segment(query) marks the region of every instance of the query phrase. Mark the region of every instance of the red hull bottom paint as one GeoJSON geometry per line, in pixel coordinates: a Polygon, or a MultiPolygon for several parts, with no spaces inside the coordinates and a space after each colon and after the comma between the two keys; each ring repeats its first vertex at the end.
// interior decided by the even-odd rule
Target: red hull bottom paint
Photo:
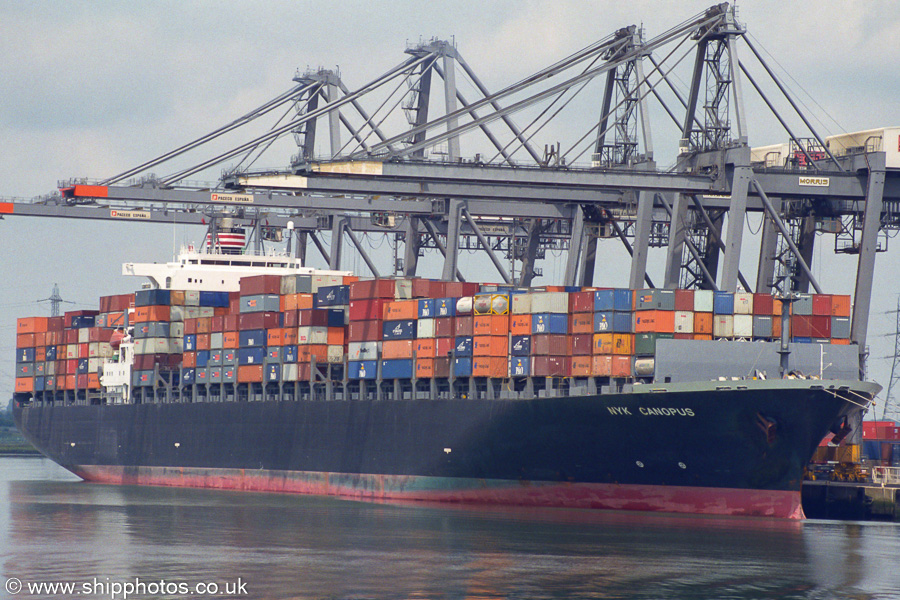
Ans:
{"type": "Polygon", "coordinates": [[[646,511],[730,516],[757,516],[796,519],[804,518],[799,491],[754,490],[748,489],[591,483],[525,482],[518,481],[433,478],[428,477],[230,469],[162,467],[132,467],[83,465],[70,470],[87,481],[110,484],[170,486],[333,496],[363,500],[405,500],[524,506],[646,511]]]}

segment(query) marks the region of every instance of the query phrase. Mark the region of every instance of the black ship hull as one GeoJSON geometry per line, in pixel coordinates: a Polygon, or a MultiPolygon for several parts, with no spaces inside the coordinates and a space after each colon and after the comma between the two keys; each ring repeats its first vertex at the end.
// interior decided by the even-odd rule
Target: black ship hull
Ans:
{"type": "Polygon", "coordinates": [[[21,432],[46,456],[87,480],[107,483],[165,485],[336,495],[359,498],[471,502],[801,518],[800,492],[804,466],[825,434],[878,390],[874,384],[777,381],[718,386],[667,385],[655,391],[527,400],[281,401],[171,403],[71,406],[47,404],[17,405],[13,412],[21,432]]]}

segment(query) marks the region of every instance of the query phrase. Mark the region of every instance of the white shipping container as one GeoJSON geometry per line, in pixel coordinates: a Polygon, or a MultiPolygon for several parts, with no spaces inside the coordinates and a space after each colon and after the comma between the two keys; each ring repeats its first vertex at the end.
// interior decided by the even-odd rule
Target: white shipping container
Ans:
{"type": "Polygon", "coordinates": [[[282,365],[282,381],[297,381],[299,377],[298,363],[286,363],[282,365]]]}
{"type": "Polygon", "coordinates": [[[199,306],[200,294],[199,290],[185,290],[184,295],[185,300],[184,302],[186,306],[199,306]]]}
{"type": "Polygon", "coordinates": [[[313,326],[303,326],[298,328],[298,345],[327,344],[327,327],[313,326]]]}
{"type": "Polygon", "coordinates": [[[99,356],[102,358],[109,358],[114,356],[115,354],[111,346],[108,342],[100,342],[99,345],[99,356]]]}
{"type": "Polygon", "coordinates": [[[313,293],[317,292],[320,287],[328,287],[340,285],[343,285],[343,276],[335,275],[313,275],[311,282],[311,290],[313,293]]]}
{"type": "Polygon", "coordinates": [[[417,338],[435,338],[435,319],[417,319],[417,338]]]}
{"type": "Polygon", "coordinates": [[[210,333],[210,349],[222,349],[224,340],[224,333],[220,332],[215,333],[210,333]]]}
{"type": "Polygon", "coordinates": [[[690,311],[675,311],[674,320],[674,331],[677,333],[693,333],[694,329],[694,313],[690,311]]]}
{"type": "Polygon", "coordinates": [[[170,322],[183,322],[185,318],[185,307],[177,305],[171,305],[170,308],[170,322]]]}
{"type": "Polygon", "coordinates": [[[457,315],[463,314],[461,315],[471,314],[473,311],[473,304],[474,302],[473,297],[462,297],[457,300],[456,311],[457,315]]]}
{"type": "Polygon", "coordinates": [[[184,334],[184,326],[183,322],[179,322],[173,323],[168,323],[169,327],[169,337],[176,338],[183,338],[184,334]]]}
{"type": "Polygon", "coordinates": [[[734,337],[741,338],[751,338],[753,335],[753,314],[735,314],[733,320],[733,331],[734,337]]]}
{"type": "Polygon", "coordinates": [[[65,355],[66,359],[73,359],[77,358],[77,348],[78,348],[77,344],[70,344],[65,346],[65,355]]]}
{"type": "Polygon", "coordinates": [[[191,318],[201,318],[200,310],[200,306],[183,306],[184,321],[191,318]]]}
{"type": "Polygon", "coordinates": [[[78,328],[78,343],[89,343],[89,328],[78,328]]]}
{"type": "Polygon", "coordinates": [[[566,292],[543,292],[533,294],[531,302],[531,310],[532,314],[548,313],[567,314],[569,307],[569,294],[566,292]]]}
{"type": "Polygon", "coordinates": [[[395,300],[403,300],[412,299],[412,281],[408,279],[397,279],[395,282],[395,300]]]}
{"type": "Polygon", "coordinates": [[[348,346],[348,360],[377,360],[381,355],[381,342],[371,341],[363,342],[351,342],[348,346]]]}
{"type": "Polygon", "coordinates": [[[753,315],[753,295],[750,293],[739,292],[734,294],[734,314],[749,315],[753,315]]]}
{"type": "Polygon", "coordinates": [[[522,294],[516,294],[512,295],[512,314],[532,314],[531,307],[533,294],[529,293],[524,293],[522,294]]]}
{"type": "Polygon", "coordinates": [[[713,336],[717,338],[730,338],[734,337],[734,315],[715,315],[713,321],[713,336]]]}
{"type": "Polygon", "coordinates": [[[99,356],[99,342],[91,342],[88,346],[88,356],[92,358],[99,356]]]}
{"type": "Polygon", "coordinates": [[[694,312],[713,312],[714,294],[712,290],[694,290],[694,312]]]}
{"type": "Polygon", "coordinates": [[[93,357],[88,359],[88,373],[93,374],[97,374],[100,368],[101,360],[99,357],[93,357]]]}
{"type": "Polygon", "coordinates": [[[214,307],[199,307],[199,317],[204,318],[211,317],[215,316],[215,311],[214,307]]]}
{"type": "Polygon", "coordinates": [[[344,356],[343,345],[327,345],[327,362],[335,364],[339,364],[343,362],[344,356]]]}

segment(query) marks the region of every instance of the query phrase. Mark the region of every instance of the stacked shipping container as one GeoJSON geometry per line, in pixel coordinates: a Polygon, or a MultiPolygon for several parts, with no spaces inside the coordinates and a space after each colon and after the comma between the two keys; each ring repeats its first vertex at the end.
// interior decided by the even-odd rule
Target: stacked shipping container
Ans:
{"type": "MultiPolygon", "coordinates": [[[[770,295],[689,290],[566,288],[521,289],[419,279],[359,279],[355,277],[262,275],[242,278],[239,293],[148,289],[129,295],[101,298],[100,311],[79,311],[58,319],[36,318],[18,320],[16,391],[20,393],[99,388],[98,371],[114,355],[109,344],[112,328],[122,326],[132,305],[130,324],[134,325],[135,359],[132,382],[135,387],[155,385],[159,373],[179,373],[181,385],[309,381],[333,376],[327,365],[345,365],[348,380],[386,379],[565,377],[643,377],[651,375],[657,339],[726,339],[771,340],[781,337],[781,303],[770,295]]],[[[803,295],[791,307],[790,331],[794,342],[849,344],[849,296],[803,295]]]]}

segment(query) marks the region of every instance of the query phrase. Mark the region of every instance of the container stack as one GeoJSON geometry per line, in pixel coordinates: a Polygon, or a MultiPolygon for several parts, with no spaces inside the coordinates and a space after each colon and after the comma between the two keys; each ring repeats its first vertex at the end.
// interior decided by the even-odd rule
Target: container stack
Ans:
{"type": "MultiPolygon", "coordinates": [[[[146,289],[133,294],[100,298],[100,310],[66,313],[65,318],[20,319],[17,342],[17,394],[61,390],[99,389],[98,373],[114,353],[109,344],[113,329],[127,323],[134,328],[134,363],[131,382],[135,389],[161,385],[248,384],[258,385],[314,381],[417,380],[557,378],[651,378],[659,339],[712,340],[778,340],[781,336],[781,302],[770,295],[689,290],[555,287],[520,289],[506,286],[410,279],[367,279],[320,275],[260,275],[241,279],[239,293],[146,289]]],[[[801,294],[790,308],[791,341],[801,343],[849,344],[850,296],[801,294]]]]}

